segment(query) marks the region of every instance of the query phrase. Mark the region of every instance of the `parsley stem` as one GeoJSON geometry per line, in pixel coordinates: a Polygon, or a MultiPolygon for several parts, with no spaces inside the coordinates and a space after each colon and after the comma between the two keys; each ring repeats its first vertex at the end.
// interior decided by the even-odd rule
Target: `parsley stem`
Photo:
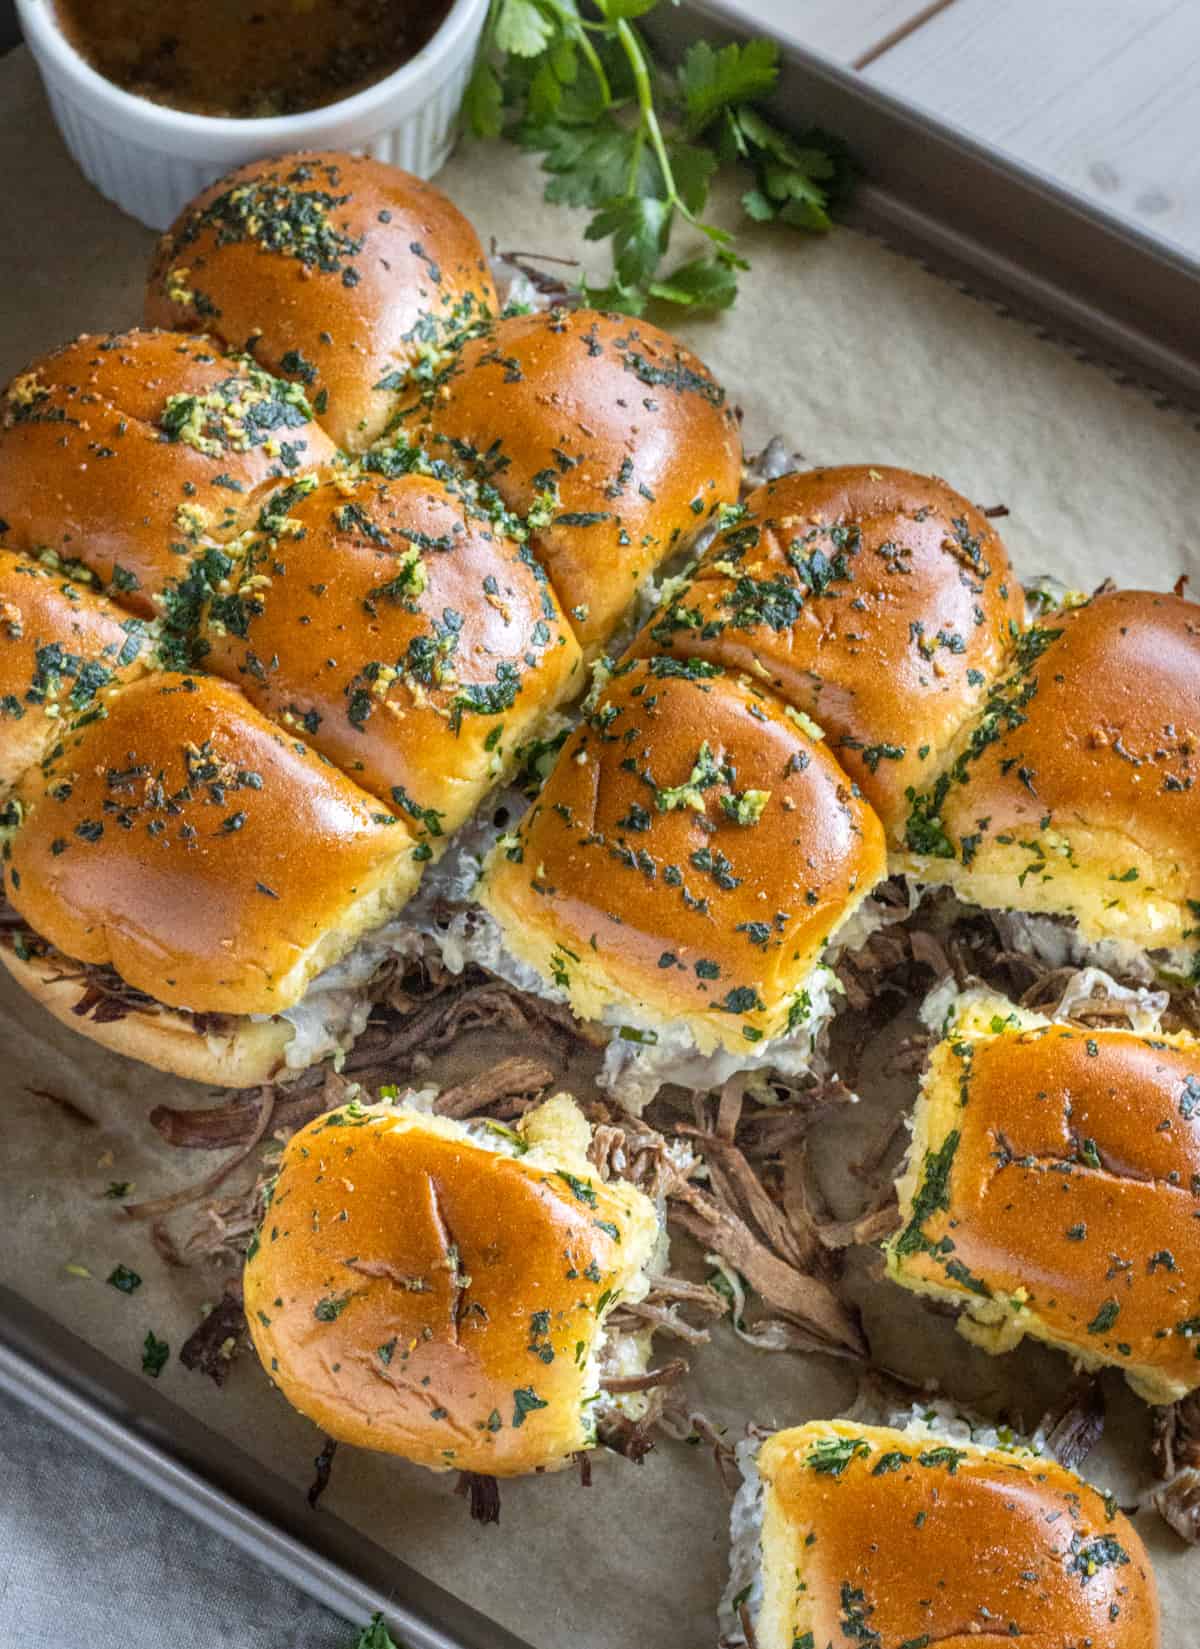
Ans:
{"type": "MultiPolygon", "coordinates": [[[[615,28],[633,73],[640,114],[632,178],[636,179],[636,167],[644,134],[648,134],[660,168],[669,203],[693,223],[695,219],[678,194],[662,131],[654,108],[652,87],[647,62],[637,34],[626,20],[620,19],[615,28]]],[[[632,179],[629,192],[634,192],[632,179]]]]}
{"type": "Polygon", "coordinates": [[[596,80],[603,105],[610,106],[613,102],[611,88],[602,62],[586,32],[589,27],[601,33],[607,26],[603,24],[589,24],[576,13],[555,0],[546,0],[550,7],[568,33],[575,38],[596,80]]]}

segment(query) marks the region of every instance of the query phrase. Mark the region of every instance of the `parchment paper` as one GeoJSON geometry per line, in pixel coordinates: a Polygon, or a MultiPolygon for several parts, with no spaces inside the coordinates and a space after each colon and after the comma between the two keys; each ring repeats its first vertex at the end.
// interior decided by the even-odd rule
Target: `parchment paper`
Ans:
{"type": "MultiPolygon", "coordinates": [[[[1077,585],[1115,577],[1165,588],[1182,572],[1200,573],[1200,440],[1189,423],[873,242],[842,230],[823,241],[748,231],[753,269],[731,316],[679,328],[744,406],[749,447],[780,431],[813,461],[884,461],[938,472],[981,504],[1011,508],[1002,530],[1023,576],[1050,571],[1077,585]]],[[[582,1491],[573,1473],[505,1485],[499,1528],[471,1526],[450,1482],[393,1460],[342,1450],[323,1505],[540,1648],[587,1642],[588,1649],[709,1645],[725,1559],[726,1507],[703,1450],[663,1444],[640,1470],[613,1456],[597,1459],[593,1487],[582,1491]]],[[[152,1103],[202,1103],[203,1091],[144,1070],[58,1027],[5,979],[0,984],[0,1087],[5,1103],[0,1199],[4,1225],[0,1278],[109,1354],[136,1369],[148,1328],[178,1347],[216,1287],[213,1273],[168,1271],[145,1236],[102,1196],[110,1181],[130,1180],[146,1196],[198,1179],[216,1159],[162,1147],[144,1119],[152,1103]],[[126,1298],[103,1281],[117,1262],[137,1269],[145,1286],[126,1298]],[[31,1089],[49,1090],[77,1102],[98,1125],[76,1124],[31,1089]],[[88,1267],[90,1280],[67,1273],[68,1263],[88,1267]]],[[[136,324],[151,235],[92,193],[61,147],[26,52],[0,61],[0,382],[39,353],[80,332],[136,324]]],[[[936,1375],[955,1398],[1037,1419],[1068,1376],[1066,1359],[1032,1347],[998,1360],[969,1350],[951,1326],[857,1267],[855,1284],[877,1356],[916,1378],[936,1375]]],[[[696,1398],[715,1421],[789,1423],[834,1412],[855,1394],[850,1370],[825,1358],[752,1353],[722,1328],[693,1357],[696,1398]]],[[[506,248],[576,255],[580,219],[542,205],[536,166],[513,151],[493,146],[458,155],[439,180],[482,231],[506,248]]],[[[221,1391],[171,1358],[159,1384],[175,1401],[306,1489],[318,1434],[286,1407],[248,1356],[221,1391]]],[[[1109,1433],[1087,1470],[1127,1503],[1144,1484],[1148,1414],[1115,1378],[1107,1382],[1109,1433]]],[[[1200,1561],[1149,1515],[1139,1521],[1155,1559],[1165,1607],[1164,1645],[1183,1649],[1200,1603],[1200,1561]]],[[[864,1104],[822,1125],[816,1144],[826,1171],[861,1156],[886,1127],[898,1095],[866,1074],[864,1104]]],[[[453,1061],[460,1071],[496,1055],[495,1043],[463,1042],[453,1061]]]]}

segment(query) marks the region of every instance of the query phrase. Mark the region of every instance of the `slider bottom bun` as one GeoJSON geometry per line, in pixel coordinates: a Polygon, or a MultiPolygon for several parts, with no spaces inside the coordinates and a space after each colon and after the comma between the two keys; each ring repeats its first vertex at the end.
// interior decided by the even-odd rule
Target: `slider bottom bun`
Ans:
{"type": "Polygon", "coordinates": [[[983,989],[967,990],[952,1001],[923,1078],[906,1168],[897,1185],[902,1225],[887,1245],[888,1270],[895,1282],[964,1309],[958,1325],[966,1338],[992,1352],[1008,1351],[1027,1334],[1061,1349],[1085,1367],[1116,1366],[1138,1394],[1153,1404],[1172,1403],[1200,1386],[1200,1038],[1160,1030],[1148,993],[1125,992],[1094,969],[1078,978],[1128,1006],[1142,1032],[1044,1017],[983,989]]]}
{"type": "Polygon", "coordinates": [[[244,1275],[245,1315],[262,1364],[286,1398],[330,1437],[407,1458],[436,1471],[461,1470],[502,1477],[563,1468],[577,1451],[594,1446],[605,1368],[629,1377],[629,1361],[605,1332],[605,1317],[618,1300],[635,1301],[647,1293],[646,1267],[659,1256],[660,1223],[652,1201],[630,1184],[604,1181],[587,1157],[591,1129],[570,1097],[559,1095],[526,1114],[516,1128],[482,1120],[466,1124],[406,1107],[349,1105],[315,1120],[289,1140],[261,1230],[249,1249],[244,1275]]]}
{"type": "Polygon", "coordinates": [[[213,1015],[201,1021],[189,1013],[148,1002],[108,1019],[78,1012],[87,987],[81,970],[64,957],[19,954],[8,939],[0,944],[0,962],[15,981],[60,1023],[108,1049],[185,1080],[222,1087],[243,1088],[270,1082],[287,1073],[286,1051],[295,1034],[294,1026],[281,1019],[254,1020],[247,1016],[213,1015]]]}
{"type": "Polygon", "coordinates": [[[1151,1566],[1137,1532],[1109,1499],[1051,1459],[1024,1448],[985,1447],[943,1439],[925,1423],[900,1429],[819,1420],[769,1436],[747,1463],[747,1482],[734,1508],[734,1580],[723,1607],[723,1646],[753,1643],[756,1649],[819,1649],[850,1642],[896,1649],[937,1644],[940,1649],[974,1649],[983,1641],[1028,1642],[1056,1649],[1158,1649],[1159,1609],[1151,1566]]]}

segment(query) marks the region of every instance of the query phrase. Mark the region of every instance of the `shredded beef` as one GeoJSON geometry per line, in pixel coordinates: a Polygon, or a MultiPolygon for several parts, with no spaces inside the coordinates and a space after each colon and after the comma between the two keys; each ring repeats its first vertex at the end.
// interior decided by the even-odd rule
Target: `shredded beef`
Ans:
{"type": "Polygon", "coordinates": [[[497,1478],[488,1475],[469,1472],[459,1472],[455,1493],[468,1499],[471,1520],[484,1525],[498,1524],[500,1517],[500,1493],[497,1478]]]}
{"type": "Polygon", "coordinates": [[[196,1327],[181,1348],[180,1359],[187,1368],[206,1374],[219,1386],[223,1386],[235,1356],[249,1343],[239,1281],[230,1280],[221,1299],[196,1327]]]}
{"type": "Polygon", "coordinates": [[[1152,1447],[1155,1466],[1162,1484],[1149,1495],[1151,1503],[1172,1529],[1189,1544],[1200,1545],[1200,1392],[1194,1392],[1173,1405],[1153,1409],[1154,1437],[1152,1447]]]}
{"type": "Polygon", "coordinates": [[[1067,1469],[1076,1470],[1101,1439],[1105,1423],[1105,1405],[1101,1387],[1095,1378],[1085,1377],[1076,1382],[1065,1391],[1061,1400],[1043,1419],[1041,1428],[1045,1431],[1047,1451],[1067,1469]]]}
{"type": "Polygon", "coordinates": [[[337,1440],[325,1435],[320,1451],[314,1460],[315,1476],[306,1496],[309,1507],[314,1510],[328,1485],[333,1462],[338,1445],[337,1440]]]}

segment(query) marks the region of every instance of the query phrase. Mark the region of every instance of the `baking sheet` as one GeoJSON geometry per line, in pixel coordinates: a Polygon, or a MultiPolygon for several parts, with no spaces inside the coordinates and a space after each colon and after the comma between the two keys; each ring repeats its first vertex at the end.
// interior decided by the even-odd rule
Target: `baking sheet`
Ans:
{"type": "MultiPolygon", "coordinates": [[[[881,461],[938,471],[983,505],[1008,504],[1005,536],[1023,576],[1052,571],[1072,583],[1092,584],[1108,573],[1162,587],[1200,566],[1199,438],[1188,421],[1078,361],[874,242],[844,231],[819,242],[749,230],[744,244],[755,265],[732,316],[679,328],[744,405],[749,446],[780,430],[812,461],[881,461]]],[[[505,1485],[500,1527],[471,1526],[450,1482],[382,1457],[340,1452],[323,1506],[540,1649],[586,1638],[589,1649],[709,1643],[724,1559],[725,1506],[704,1450],[662,1445],[641,1469],[616,1458],[598,1458],[591,1489],[581,1489],[573,1473],[505,1485]]],[[[162,1148],[144,1120],[153,1103],[200,1103],[203,1093],[107,1054],[54,1025],[5,979],[0,985],[0,1037],[7,1108],[0,1202],[7,1216],[0,1279],[125,1366],[136,1369],[148,1328],[177,1348],[217,1285],[212,1272],[169,1273],[147,1240],[102,1194],[114,1179],[152,1195],[198,1178],[215,1159],[162,1148]],[[128,1298],[103,1282],[118,1262],[139,1271],[145,1285],[128,1298]],[[95,1119],[94,1128],[72,1122],[33,1088],[67,1096],[95,1119]]],[[[0,240],[0,380],[72,333],[133,324],[152,236],[99,200],[77,174],[56,137],[26,54],[0,61],[0,177],[5,178],[4,233],[0,240]]],[[[914,1300],[873,1282],[861,1264],[854,1278],[880,1359],[916,1377],[937,1374],[958,1399],[1018,1410],[1031,1424],[1063,1385],[1065,1361],[1037,1348],[994,1361],[972,1351],[914,1300]]],[[[854,1376],[832,1360],[749,1353],[722,1329],[693,1359],[695,1399],[715,1421],[785,1423],[835,1411],[853,1397],[854,1376]]],[[[171,1359],[157,1388],[213,1430],[255,1453],[304,1492],[310,1482],[318,1435],[274,1394],[249,1357],[238,1364],[223,1392],[171,1359]]],[[[488,148],[457,156],[440,181],[482,230],[508,248],[575,254],[581,220],[542,206],[536,164],[512,152],[488,148]]],[[[1200,1594],[1200,1562],[1150,1517],[1141,1524],[1156,1561],[1166,1609],[1165,1644],[1182,1645],[1200,1594]]],[[[1108,1441],[1089,1469],[1127,1501],[1139,1488],[1129,1463],[1145,1458],[1146,1412],[1111,1380],[1108,1441]]],[[[896,1096],[880,1083],[862,1107],[821,1127],[819,1149],[828,1170],[860,1154],[885,1125],[896,1096]]],[[[494,1040],[462,1043],[452,1065],[462,1071],[503,1051],[494,1040]]]]}

